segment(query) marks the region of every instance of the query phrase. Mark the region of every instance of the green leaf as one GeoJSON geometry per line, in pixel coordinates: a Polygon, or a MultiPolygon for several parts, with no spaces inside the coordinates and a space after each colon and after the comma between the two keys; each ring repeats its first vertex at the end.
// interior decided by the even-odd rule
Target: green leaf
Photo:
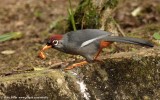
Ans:
{"type": "Polygon", "coordinates": [[[8,40],[21,38],[23,34],[20,32],[9,32],[11,33],[7,33],[0,35],[0,42],[8,41],[8,40]]]}
{"type": "Polygon", "coordinates": [[[160,33],[158,32],[157,32],[153,34],[153,36],[155,39],[160,40],[160,33]]]}

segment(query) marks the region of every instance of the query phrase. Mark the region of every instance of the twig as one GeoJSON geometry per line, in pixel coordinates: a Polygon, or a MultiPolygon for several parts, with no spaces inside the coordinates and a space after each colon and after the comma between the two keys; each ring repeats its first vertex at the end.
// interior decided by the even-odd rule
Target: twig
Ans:
{"type": "Polygon", "coordinates": [[[120,25],[115,22],[115,24],[118,30],[122,35],[122,36],[126,36],[122,29],[121,29],[120,25]]]}

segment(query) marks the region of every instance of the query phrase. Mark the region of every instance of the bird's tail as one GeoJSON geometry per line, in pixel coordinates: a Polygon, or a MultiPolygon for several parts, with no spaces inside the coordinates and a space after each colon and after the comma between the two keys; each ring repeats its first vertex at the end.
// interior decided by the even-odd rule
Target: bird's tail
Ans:
{"type": "Polygon", "coordinates": [[[154,45],[150,42],[149,41],[137,38],[125,37],[111,36],[106,36],[108,37],[103,37],[103,39],[102,40],[114,42],[118,42],[127,43],[140,45],[145,46],[153,47],[154,45]]]}

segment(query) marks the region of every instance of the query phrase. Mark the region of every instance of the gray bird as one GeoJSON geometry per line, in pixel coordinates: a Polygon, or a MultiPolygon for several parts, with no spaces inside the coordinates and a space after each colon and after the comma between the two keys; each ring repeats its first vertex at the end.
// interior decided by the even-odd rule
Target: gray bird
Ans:
{"type": "Polygon", "coordinates": [[[96,29],[83,29],[85,30],[81,30],[73,31],[69,32],[63,35],[57,34],[52,36],[48,41],[46,46],[44,47],[43,48],[39,54],[39,55],[41,58],[45,58],[43,51],[49,48],[53,48],[59,50],[59,51],[74,55],[80,55],[87,59],[78,63],[76,63],[64,69],[66,69],[66,70],[86,64],[89,62],[92,62],[97,60],[97,58],[102,50],[103,48],[107,48],[108,46],[114,42],[118,42],[134,44],[139,45],[151,47],[153,47],[153,45],[151,42],[141,39],[137,38],[125,37],[116,36],[112,36],[112,33],[96,29]]]}

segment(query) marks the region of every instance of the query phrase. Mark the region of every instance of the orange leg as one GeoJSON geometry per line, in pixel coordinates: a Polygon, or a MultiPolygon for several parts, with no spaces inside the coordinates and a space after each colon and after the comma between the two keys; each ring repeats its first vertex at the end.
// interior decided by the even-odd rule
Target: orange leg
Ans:
{"type": "Polygon", "coordinates": [[[81,66],[89,63],[86,61],[81,61],[81,62],[73,64],[74,65],[69,66],[66,68],[65,69],[65,70],[69,70],[74,68],[77,67],[83,67],[81,66]]]}
{"type": "Polygon", "coordinates": [[[97,53],[95,57],[94,56],[94,60],[99,60],[97,59],[99,55],[102,51],[102,48],[100,48],[97,53]]]}
{"type": "Polygon", "coordinates": [[[113,42],[101,41],[100,44],[100,48],[97,53],[95,57],[94,56],[94,60],[98,60],[97,59],[99,55],[102,51],[102,49],[107,47],[113,42]]]}

